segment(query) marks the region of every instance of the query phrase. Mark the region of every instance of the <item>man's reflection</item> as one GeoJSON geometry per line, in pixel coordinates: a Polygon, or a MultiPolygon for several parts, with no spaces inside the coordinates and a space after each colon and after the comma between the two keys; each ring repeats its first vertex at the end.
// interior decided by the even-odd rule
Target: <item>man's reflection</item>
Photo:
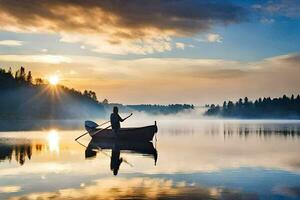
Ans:
{"type": "Polygon", "coordinates": [[[112,170],[114,175],[116,176],[118,173],[120,166],[123,161],[123,160],[124,159],[120,158],[120,147],[119,149],[118,145],[114,145],[113,149],[112,147],[111,161],[110,165],[111,169],[112,170]]]}

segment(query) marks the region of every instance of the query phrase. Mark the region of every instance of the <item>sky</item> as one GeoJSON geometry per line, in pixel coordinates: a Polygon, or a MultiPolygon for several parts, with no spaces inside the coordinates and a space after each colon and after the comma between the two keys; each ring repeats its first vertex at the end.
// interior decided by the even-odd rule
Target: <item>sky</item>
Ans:
{"type": "Polygon", "coordinates": [[[96,92],[99,100],[106,98],[111,102],[117,102],[126,104],[155,103],[163,104],[176,103],[191,103],[199,105],[235,100],[246,96],[251,100],[261,97],[275,97],[300,93],[300,0],[274,0],[266,1],[242,0],[220,1],[184,0],[64,0],[38,0],[34,1],[0,0],[0,66],[6,69],[10,67],[15,70],[22,66],[32,71],[34,77],[47,78],[54,75],[59,76],[60,84],[80,90],[88,89],[96,92]]]}

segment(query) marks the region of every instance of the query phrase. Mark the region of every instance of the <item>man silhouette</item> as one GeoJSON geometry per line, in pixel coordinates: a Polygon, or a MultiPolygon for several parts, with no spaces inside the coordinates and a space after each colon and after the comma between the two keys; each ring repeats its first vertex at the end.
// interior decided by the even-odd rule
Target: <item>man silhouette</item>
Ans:
{"type": "Polygon", "coordinates": [[[114,135],[114,137],[118,138],[116,137],[118,137],[119,130],[121,126],[120,127],[120,122],[122,122],[125,120],[121,118],[118,113],[118,107],[116,106],[114,107],[113,108],[113,113],[111,113],[110,118],[111,125],[112,127],[112,131],[114,135]]]}

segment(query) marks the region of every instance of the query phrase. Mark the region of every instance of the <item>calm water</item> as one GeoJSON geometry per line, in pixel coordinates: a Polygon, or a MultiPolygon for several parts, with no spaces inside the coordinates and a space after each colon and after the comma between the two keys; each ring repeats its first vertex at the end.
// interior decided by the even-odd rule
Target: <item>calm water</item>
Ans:
{"type": "MultiPolygon", "coordinates": [[[[300,121],[225,121],[185,120],[160,120],[158,124],[157,142],[150,144],[144,149],[121,151],[120,156],[115,157],[110,149],[85,148],[90,142],[89,136],[84,137],[80,140],[81,144],[74,141],[75,137],[82,134],[85,130],[64,131],[54,127],[43,131],[7,132],[0,132],[0,199],[144,199],[300,199],[300,121]],[[113,175],[115,169],[117,176],[113,175]]],[[[129,120],[125,126],[131,126],[151,124],[151,122],[129,120]]]]}

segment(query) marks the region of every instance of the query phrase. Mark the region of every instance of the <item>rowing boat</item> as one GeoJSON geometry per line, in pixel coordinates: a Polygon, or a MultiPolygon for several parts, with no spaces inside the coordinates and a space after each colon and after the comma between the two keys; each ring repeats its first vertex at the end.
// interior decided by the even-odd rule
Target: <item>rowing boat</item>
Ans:
{"type": "MultiPolygon", "coordinates": [[[[143,127],[127,128],[122,128],[118,131],[118,135],[117,140],[137,141],[143,142],[148,141],[152,141],[154,136],[157,131],[157,128],[156,121],[154,125],[152,125],[143,127]]],[[[86,128],[88,132],[92,138],[103,139],[116,139],[112,129],[90,129],[86,127],[86,128]]]]}

